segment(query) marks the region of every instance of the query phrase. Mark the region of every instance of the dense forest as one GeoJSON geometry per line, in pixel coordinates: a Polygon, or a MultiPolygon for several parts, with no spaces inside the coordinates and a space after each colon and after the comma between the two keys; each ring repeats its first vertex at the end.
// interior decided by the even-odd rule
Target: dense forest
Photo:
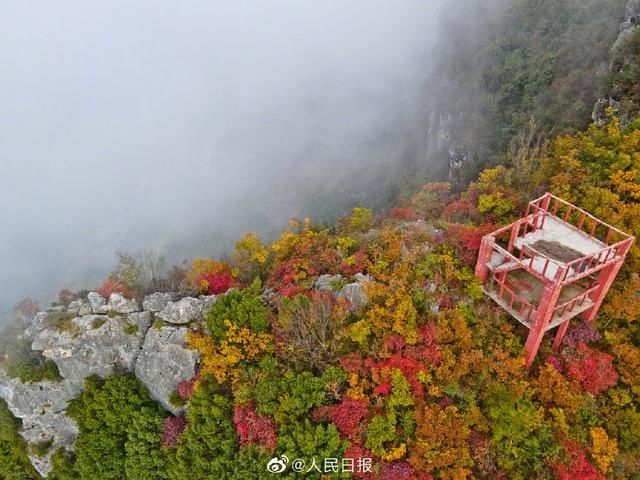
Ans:
{"type": "MultiPolygon", "coordinates": [[[[83,393],[69,403],[67,413],[80,428],[74,451],[57,450],[50,479],[180,479],[343,478],[398,480],[423,479],[640,479],[640,247],[633,246],[593,325],[574,318],[559,351],[551,351],[551,338],[545,338],[531,370],[523,369],[524,340],[528,331],[485,296],[473,272],[482,235],[522,217],[528,201],[548,190],[635,236],[640,236],[640,120],[636,120],[640,34],[634,32],[608,68],[609,54],[624,5],[613,1],[514,1],[499,17],[490,1],[479,14],[487,21],[468,31],[475,42],[463,42],[439,73],[455,80],[455,91],[478,92],[469,123],[455,123],[478,160],[467,168],[480,171],[464,188],[429,178],[385,211],[359,207],[329,225],[296,219],[274,242],[264,242],[254,233],[245,234],[227,259],[197,258],[185,266],[149,272],[149,264],[126,255],[98,290],[104,297],[115,291],[134,299],[157,290],[218,296],[205,318],[190,324],[189,346],[201,352],[197,375],[179,385],[171,401],[187,408],[185,415],[172,415],[151,399],[144,386],[127,372],[86,379],[83,393]],[[588,125],[594,100],[606,92],[623,104],[603,126],[588,125]],[[288,469],[277,476],[266,467],[282,457],[303,462],[305,474],[288,469]],[[345,286],[358,284],[358,291],[344,296],[345,286]]],[[[0,479],[38,479],[26,455],[48,450],[49,445],[27,445],[17,432],[21,425],[0,401],[0,479]]],[[[1,364],[11,376],[31,381],[59,379],[55,366],[19,344],[9,348],[1,364]]],[[[62,292],[60,305],[87,294],[62,292]]],[[[36,308],[26,301],[18,309],[32,315],[36,308]]],[[[462,106],[448,103],[449,112],[462,112],[462,106]]],[[[472,22],[473,13],[458,21],[472,22]]]]}

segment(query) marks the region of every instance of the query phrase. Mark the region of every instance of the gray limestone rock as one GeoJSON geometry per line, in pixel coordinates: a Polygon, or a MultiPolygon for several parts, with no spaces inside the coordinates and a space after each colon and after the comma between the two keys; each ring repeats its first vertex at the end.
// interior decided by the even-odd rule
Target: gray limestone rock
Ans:
{"type": "Polygon", "coordinates": [[[144,297],[143,304],[143,310],[152,312],[156,313],[162,311],[166,307],[168,303],[172,301],[173,297],[171,293],[165,293],[157,292],[148,295],[144,297]]]}
{"type": "Polygon", "coordinates": [[[166,325],[159,329],[149,328],[135,366],[135,375],[149,390],[151,397],[157,401],[165,408],[175,414],[179,413],[181,409],[169,404],[169,398],[181,381],[191,379],[195,374],[197,362],[199,358],[198,352],[187,348],[186,334],[189,329],[182,327],[166,325]]]}
{"type": "Polygon", "coordinates": [[[205,301],[191,297],[186,297],[176,302],[169,302],[164,309],[156,314],[159,318],[167,322],[177,324],[183,324],[191,322],[201,317],[205,311],[205,301]]]}
{"type": "Polygon", "coordinates": [[[87,295],[87,299],[91,307],[92,312],[97,314],[102,313],[107,313],[106,299],[96,292],[91,292],[87,295]]]}
{"type": "Polygon", "coordinates": [[[35,333],[31,349],[42,351],[44,356],[55,362],[62,376],[72,382],[81,385],[86,377],[93,374],[105,377],[117,370],[133,370],[145,334],[151,322],[151,315],[148,311],[124,316],[91,315],[73,318],[69,330],[60,330],[46,326],[35,333]]]}
{"type": "Polygon", "coordinates": [[[47,476],[51,470],[51,457],[58,448],[72,446],[78,433],[78,428],[74,421],[65,415],[65,411],[68,401],[80,394],[81,388],[79,384],[66,380],[59,382],[46,381],[34,383],[23,383],[16,379],[7,378],[0,370],[0,397],[4,399],[13,415],[22,420],[22,427],[19,433],[30,444],[45,442],[52,443],[43,458],[30,455],[30,460],[40,475],[47,476]]]}
{"type": "Polygon", "coordinates": [[[338,298],[343,298],[347,300],[350,305],[350,309],[355,310],[359,310],[367,303],[368,299],[363,287],[362,283],[355,282],[357,283],[351,283],[346,285],[339,290],[337,294],[338,298]]]}
{"type": "Polygon", "coordinates": [[[126,299],[122,294],[118,293],[112,293],[109,298],[107,305],[108,311],[125,314],[139,311],[139,307],[137,301],[134,299],[126,299]]]}
{"type": "Polygon", "coordinates": [[[315,286],[316,290],[323,291],[332,291],[335,289],[334,285],[342,281],[342,276],[339,274],[332,275],[330,274],[325,274],[318,277],[316,281],[315,286]]]}

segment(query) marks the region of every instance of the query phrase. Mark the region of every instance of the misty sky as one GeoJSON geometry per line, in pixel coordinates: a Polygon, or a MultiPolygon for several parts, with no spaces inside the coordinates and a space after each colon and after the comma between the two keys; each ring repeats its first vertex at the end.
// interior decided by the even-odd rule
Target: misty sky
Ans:
{"type": "Polygon", "coordinates": [[[63,287],[91,287],[113,267],[115,250],[155,249],[172,257],[215,253],[227,247],[224,238],[248,230],[263,231],[296,215],[308,214],[313,203],[349,188],[348,182],[381,168],[388,168],[405,156],[419,156],[424,124],[422,114],[430,93],[424,92],[441,0],[303,1],[299,0],[178,2],[172,1],[67,1],[45,2],[4,0],[0,6],[0,311],[24,296],[47,297],[63,287]]]}

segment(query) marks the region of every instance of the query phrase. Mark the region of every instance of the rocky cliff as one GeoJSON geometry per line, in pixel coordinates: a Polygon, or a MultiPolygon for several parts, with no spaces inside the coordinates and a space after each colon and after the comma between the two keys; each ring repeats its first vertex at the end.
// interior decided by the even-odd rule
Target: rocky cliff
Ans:
{"type": "Polygon", "coordinates": [[[31,446],[40,446],[29,456],[37,471],[44,477],[51,471],[51,455],[61,447],[72,449],[78,432],[75,422],[65,414],[67,403],[82,391],[85,378],[91,375],[106,377],[115,372],[131,372],[148,388],[150,395],[166,409],[177,415],[182,409],[171,404],[170,398],[181,381],[190,379],[194,376],[199,354],[187,347],[186,336],[189,330],[199,328],[201,319],[214,301],[216,296],[189,297],[176,300],[169,293],[156,293],[146,296],[141,304],[114,292],[108,300],[91,291],[86,299],[74,301],[67,307],[56,307],[38,313],[21,336],[30,342],[33,350],[38,351],[56,364],[63,380],[24,383],[0,371],[0,397],[6,401],[12,413],[23,421],[20,433],[31,446]]]}

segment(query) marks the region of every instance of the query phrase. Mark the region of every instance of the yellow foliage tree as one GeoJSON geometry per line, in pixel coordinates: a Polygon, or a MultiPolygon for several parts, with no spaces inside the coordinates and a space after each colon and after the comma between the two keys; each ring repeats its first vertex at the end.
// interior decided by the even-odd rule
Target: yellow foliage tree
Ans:
{"type": "Polygon", "coordinates": [[[416,469],[436,473],[438,478],[462,480],[470,477],[472,471],[468,468],[473,465],[467,442],[470,432],[465,416],[458,411],[457,407],[450,406],[443,409],[436,404],[420,404],[416,410],[416,437],[410,453],[409,461],[416,469]]]}
{"type": "Polygon", "coordinates": [[[592,444],[591,455],[599,469],[605,474],[609,472],[614,461],[618,453],[617,441],[614,439],[609,437],[604,429],[600,427],[595,427],[590,430],[592,444]]]}
{"type": "Polygon", "coordinates": [[[200,332],[188,333],[188,342],[190,349],[198,349],[201,355],[200,374],[212,376],[221,384],[231,378],[232,384],[238,380],[238,372],[236,368],[241,362],[254,360],[263,353],[272,351],[272,338],[269,334],[252,332],[247,328],[234,325],[228,320],[224,321],[227,331],[226,339],[216,343],[211,337],[200,332]]]}

